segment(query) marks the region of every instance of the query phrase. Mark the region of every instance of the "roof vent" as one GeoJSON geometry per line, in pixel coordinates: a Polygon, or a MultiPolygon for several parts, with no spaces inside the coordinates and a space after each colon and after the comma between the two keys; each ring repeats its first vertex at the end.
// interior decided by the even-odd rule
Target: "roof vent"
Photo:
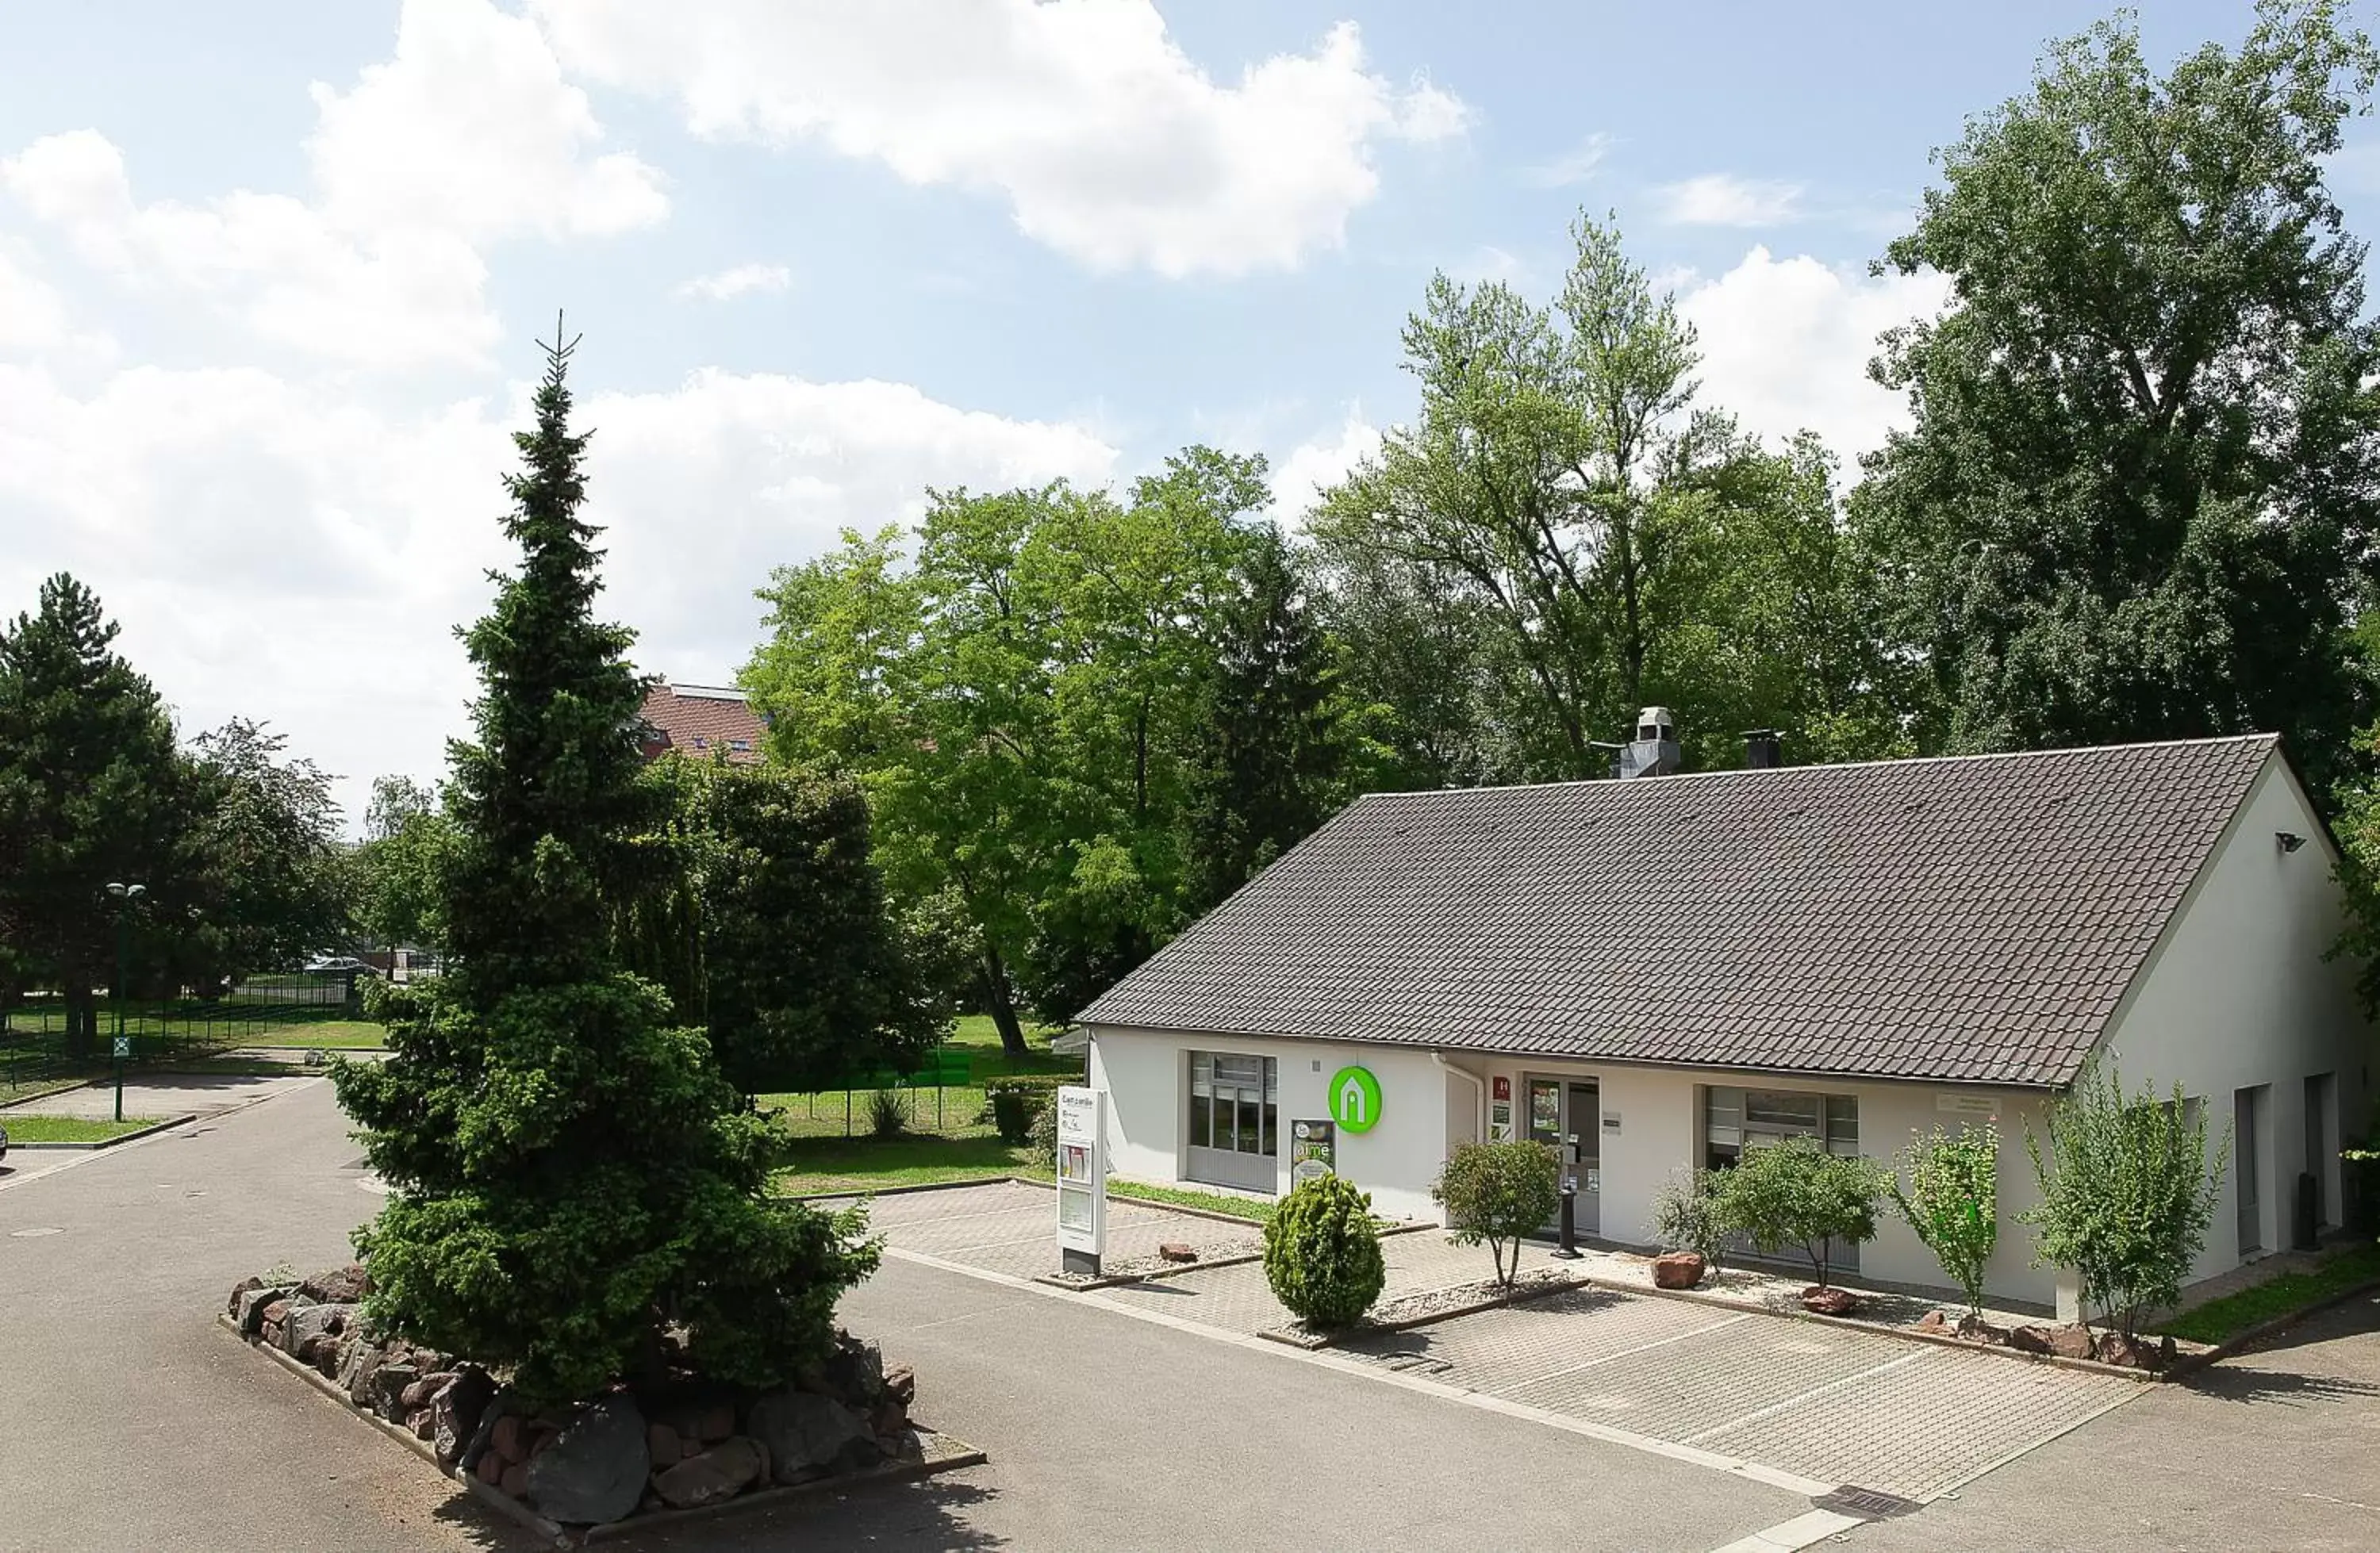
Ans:
{"type": "Polygon", "coordinates": [[[1781,739],[1777,731],[1770,729],[1755,729],[1745,732],[1747,769],[1760,770],[1776,769],[1781,765],[1781,739]]]}
{"type": "Polygon", "coordinates": [[[1620,750],[1615,775],[1624,779],[1672,774],[1682,770],[1682,753],[1675,735],[1675,721],[1668,708],[1649,707],[1643,709],[1637,717],[1633,738],[1620,750]]]}

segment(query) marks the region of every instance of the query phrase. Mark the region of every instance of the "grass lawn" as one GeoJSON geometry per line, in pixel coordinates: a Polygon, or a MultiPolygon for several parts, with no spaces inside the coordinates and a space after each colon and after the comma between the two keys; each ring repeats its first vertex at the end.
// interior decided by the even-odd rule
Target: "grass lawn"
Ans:
{"type": "MultiPolygon", "coordinates": [[[[1001,1049],[997,1032],[989,1015],[972,1015],[960,1019],[943,1051],[962,1053],[967,1061],[970,1083],[936,1087],[930,1085],[899,1090],[912,1133],[970,1142],[997,1135],[988,1113],[987,1079],[1018,1074],[1083,1074],[1083,1059],[1057,1056],[1046,1049],[1051,1028],[1026,1025],[1032,1053],[1021,1062],[1007,1058],[1001,1049]]],[[[762,1110],[775,1110],[796,1137],[870,1140],[869,1109],[874,1090],[771,1093],[756,1098],[762,1110]]]]}
{"type": "Polygon", "coordinates": [[[1019,1172],[1028,1161],[1038,1159],[1037,1149],[1007,1146],[996,1135],[965,1137],[909,1136],[892,1139],[828,1137],[798,1139],[788,1157],[787,1167],[772,1179],[772,1189],[781,1195],[795,1195],[829,1192],[877,1190],[889,1187],[999,1177],[1019,1172]]]}
{"type": "Polygon", "coordinates": [[[2213,1344],[2221,1342],[2251,1327],[2289,1314],[2362,1283],[2380,1280],[2380,1244],[2368,1244],[2335,1255],[2312,1272],[2292,1272],[2209,1302],[2170,1320],[2156,1329],[2180,1339],[2213,1344]]]}
{"type": "Polygon", "coordinates": [[[155,1124],[161,1118],[129,1117],[121,1122],[55,1116],[0,1114],[0,1128],[7,1133],[10,1145],[93,1143],[102,1142],[155,1124]]]}
{"type": "Polygon", "coordinates": [[[339,1049],[380,1049],[385,1046],[385,1028],[380,1024],[363,1021],[339,1020],[264,1030],[249,1044],[261,1047],[339,1049]]]}
{"type": "Polygon", "coordinates": [[[945,1046],[964,1049],[969,1058],[971,1076],[979,1084],[985,1078],[1017,1074],[1048,1073],[1081,1073],[1084,1060],[1054,1055],[1047,1049],[1050,1038],[1060,1032],[1055,1028],[1026,1022],[1024,1026],[1029,1054],[1022,1061],[1010,1058],[1003,1052],[995,1024],[988,1013],[960,1016],[945,1046]]]}

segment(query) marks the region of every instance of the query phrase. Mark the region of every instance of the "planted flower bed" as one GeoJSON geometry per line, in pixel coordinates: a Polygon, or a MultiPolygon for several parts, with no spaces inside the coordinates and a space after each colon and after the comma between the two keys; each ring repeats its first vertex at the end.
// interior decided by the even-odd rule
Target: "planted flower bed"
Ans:
{"type": "Polygon", "coordinates": [[[647,1513],[708,1509],[752,1493],[892,1468],[921,1473],[983,1459],[914,1425],[908,1415],[917,1383],[908,1365],[886,1370],[879,1348],[838,1329],[831,1354],[783,1388],[755,1393],[708,1383],[665,1358],[651,1381],[622,1385],[563,1409],[521,1406],[499,1377],[467,1358],[373,1333],[360,1310],[370,1282],[365,1267],[352,1263],[294,1283],[249,1278],[232,1290],[225,1318],[243,1338],[315,1372],[355,1409],[412,1436],[445,1469],[562,1528],[601,1526],[647,1513]]]}

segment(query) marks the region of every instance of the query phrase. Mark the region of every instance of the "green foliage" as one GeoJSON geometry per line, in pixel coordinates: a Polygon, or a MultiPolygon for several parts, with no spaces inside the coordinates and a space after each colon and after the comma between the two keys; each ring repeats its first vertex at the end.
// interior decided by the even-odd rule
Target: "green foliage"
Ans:
{"type": "Polygon", "coordinates": [[[2210,1301],[2159,1324],[2158,1329],[2180,1340],[2214,1344],[2224,1342],[2256,1326],[2284,1317],[2380,1280],[2380,1246],[2368,1243],[2336,1252],[2309,1271],[2291,1271],[2210,1301]]]}
{"type": "Polygon", "coordinates": [[[2379,56],[2332,0],[2260,0],[2255,26],[2236,52],[2209,43],[2155,76],[2129,11],[2049,49],[2030,91],[1971,120],[1965,137],[1940,155],[1944,187],[1927,191],[1915,230],[1889,246],[1886,263],[1903,273],[1939,273],[1952,284],[1947,311],[1887,334],[1876,378],[1908,395],[1914,425],[1875,457],[1852,505],[1888,579],[1898,637],[1930,660],[1936,692],[1927,737],[1964,751],[2284,730],[2319,787],[2338,776],[2360,704],[2346,628],[2366,576],[2380,496],[2380,336],[2363,314],[2365,245],[2347,236],[2324,178],[2348,117],[2366,110],[2379,56]]]}
{"type": "Polygon", "coordinates": [[[375,778],[367,812],[365,835],[351,862],[356,924],[368,938],[383,946],[406,946],[436,952],[444,949],[446,878],[457,850],[459,834],[454,819],[444,810],[442,791],[401,776],[375,778]]]}
{"type": "Polygon", "coordinates": [[[1451,1240],[1463,1245],[1488,1244],[1500,1283],[1509,1288],[1519,1271],[1520,1240],[1541,1230],[1560,1210],[1559,1160],[1551,1147],[1530,1141],[1457,1144],[1432,1188],[1432,1198],[1446,1208],[1451,1240]]]}
{"type": "Polygon", "coordinates": [[[1036,1110],[1026,1134],[1026,1143],[1037,1151],[1040,1160],[1044,1162],[1054,1159],[1057,1142],[1056,1131],[1057,1112],[1054,1103],[1045,1103],[1036,1110]]]}
{"type": "Polygon", "coordinates": [[[1955,1134],[1937,1126],[1928,1136],[1912,1143],[1900,1158],[1899,1171],[1909,1178],[1904,1189],[1898,1173],[1888,1182],[1892,1200],[1921,1242],[1934,1254],[1946,1273],[1962,1289],[1974,1319],[1982,1320],[1985,1266],[1997,1244],[1998,1224],[1996,1183],[1999,1136],[1995,1126],[1962,1126],[1955,1134]]]}
{"type": "Polygon", "coordinates": [[[1653,1197],[1650,1224],[1656,1243],[1665,1250],[1693,1252],[1702,1256],[1706,1268],[1715,1270],[1722,1265],[1728,1231],[1719,1214],[1711,1173],[1703,1171],[1681,1171],[1663,1183],[1653,1197]]]}
{"type": "Polygon", "coordinates": [[[2129,1339],[2143,1311],[2176,1303],[2204,1242],[2230,1146],[2228,1128],[2209,1164],[2205,1119],[2200,1108],[2186,1101],[2178,1085],[2162,1099],[2152,1086],[2128,1096],[2116,1064],[2095,1061],[2047,1110],[2048,1147],[2028,1128],[2026,1143],[2043,1200],[2019,1216],[2036,1231],[2035,1264],[2072,1269],[2081,1279],[2082,1298],[2129,1339]]]}
{"type": "Polygon", "coordinates": [[[1813,1139],[1799,1136],[1746,1149],[1734,1166],[1716,1173],[1712,1187],[1718,1218],[1723,1231],[1744,1234],[1762,1256],[1773,1257],[1791,1247],[1809,1258],[1819,1286],[1828,1286],[1835,1244],[1855,1245],[1874,1238],[1876,1204],[1887,1189],[1887,1172],[1864,1159],[1833,1156],[1813,1139]]]}
{"type": "Polygon", "coordinates": [[[1793,728],[1815,754],[1873,753],[1896,746],[1900,730],[1876,691],[1888,668],[1862,631],[1870,588],[1834,512],[1828,459],[1810,440],[1773,456],[1718,411],[1697,406],[1695,333],[1623,251],[1617,229],[1582,217],[1572,231],[1577,256],[1557,298],[1539,307],[1499,281],[1466,286],[1439,274],[1404,331],[1405,363],[1421,385],[1419,419],[1387,431],[1379,456],[1365,461],[1312,518],[1312,528],[1347,597],[1334,615],[1350,638],[1349,680],[1379,711],[1361,721],[1394,767],[1500,781],[1605,775],[1610,760],[1595,747],[1649,701],[1677,707],[1696,764],[1740,764],[1734,731],[1753,724],[1793,728]]]}
{"type": "Polygon", "coordinates": [[[373,1168],[394,1189],[380,1216],[356,1237],[374,1273],[370,1315],[386,1329],[510,1371],[523,1396],[544,1404],[576,1398],[662,1363],[664,1333],[677,1329],[697,1369],[722,1382],[759,1386],[783,1381],[825,1349],[835,1299],[877,1262],[858,1211],[832,1218],[766,1196],[766,1177],[784,1140],[768,1120],[740,1107],[699,1030],[678,1027],[666,993],[613,963],[610,911],[644,883],[639,839],[655,826],[658,794],[637,778],[639,685],[624,660],[628,633],[595,621],[596,532],[580,518],[584,436],[569,431],[568,347],[556,342],[535,399],[536,428],[516,437],[526,468],[508,481],[516,507],[504,525],[523,561],[466,641],[482,679],[472,742],[452,746],[456,844],[444,906],[454,963],[436,981],[389,989],[382,1001],[391,1055],[383,1064],[339,1063],[334,1077],[373,1168]]]}
{"type": "Polygon", "coordinates": [[[1358,1320],[1386,1285],[1385,1267],[1369,1196],[1335,1173],[1326,1173],[1295,1187],[1281,1203],[1265,1226],[1264,1266],[1272,1292],[1293,1314],[1318,1329],[1345,1328],[1358,1320]]]}
{"type": "Polygon", "coordinates": [[[1038,1099],[1028,1090],[1019,1087],[990,1089],[988,1098],[998,1133],[1004,1142],[1020,1147],[1029,1141],[1037,1113],[1052,1108],[1047,1098],[1038,1099]]]}
{"type": "Polygon", "coordinates": [[[354,931],[351,869],[339,836],[340,810],[331,793],[331,777],[309,759],[285,758],[285,737],[242,718],[196,737],[190,751],[195,803],[188,841],[187,875],[177,892],[181,920],[155,953],[178,981],[203,987],[221,986],[248,972],[301,965],[310,953],[346,943],[354,931]]]}
{"type": "Polygon", "coordinates": [[[681,1014],[702,1021],[722,1074],[742,1094],[810,1090],[858,1071],[914,1068],[949,1029],[949,1004],[913,976],[871,856],[868,812],[856,786],[796,769],[742,766],[671,755],[648,767],[640,780],[658,795],[664,817],[651,842],[655,878],[620,914],[618,934],[629,967],[662,983],[681,1014]]]}
{"type": "Polygon", "coordinates": [[[871,1135],[880,1138],[896,1137],[907,1130],[908,1110],[899,1091],[880,1089],[870,1093],[868,1108],[868,1120],[871,1135]]]}

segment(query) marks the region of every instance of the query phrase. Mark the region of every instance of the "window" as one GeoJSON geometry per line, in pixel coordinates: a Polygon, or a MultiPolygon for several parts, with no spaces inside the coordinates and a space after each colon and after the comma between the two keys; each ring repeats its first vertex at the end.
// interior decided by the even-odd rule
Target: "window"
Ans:
{"type": "Polygon", "coordinates": [[[1274,1059],[1211,1052],[1191,1052],[1186,1121],[1184,1173],[1188,1178],[1259,1191],[1273,1191],[1277,1188],[1278,1127],[1278,1066],[1274,1059]]]}
{"type": "Polygon", "coordinates": [[[731,739],[727,742],[729,750],[736,752],[748,752],[751,746],[748,739],[731,739]]]}
{"type": "Polygon", "coordinates": [[[1741,1157],[1742,1148],[1804,1135],[1821,1142],[1830,1153],[1852,1158],[1860,1154],[1856,1097],[1795,1091],[1756,1090],[1714,1086],[1705,1091],[1705,1168],[1724,1170],[1741,1157]]]}

